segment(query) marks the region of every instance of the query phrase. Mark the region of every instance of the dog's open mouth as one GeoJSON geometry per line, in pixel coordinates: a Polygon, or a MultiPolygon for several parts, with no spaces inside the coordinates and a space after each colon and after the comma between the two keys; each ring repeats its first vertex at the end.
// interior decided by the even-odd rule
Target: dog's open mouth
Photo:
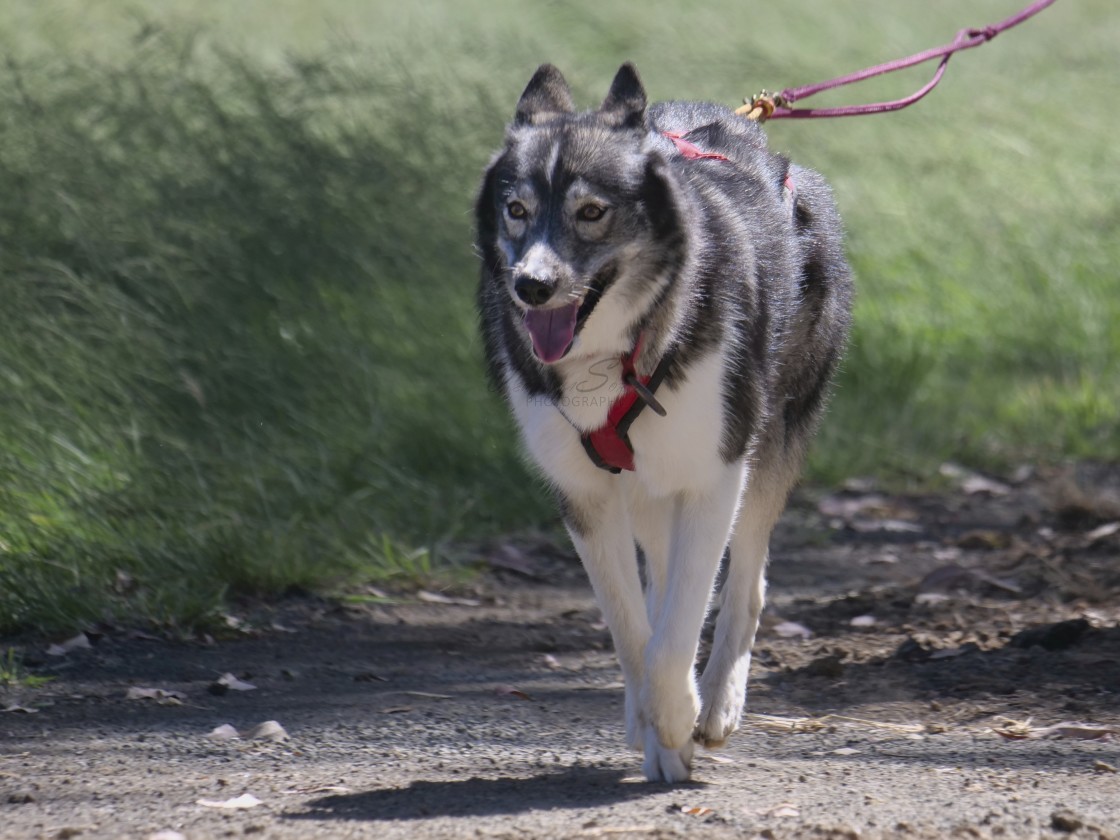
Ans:
{"type": "Polygon", "coordinates": [[[604,290],[614,277],[614,267],[609,267],[598,273],[592,281],[582,299],[563,307],[541,310],[529,310],[525,313],[523,322],[530,335],[535,353],[541,361],[550,364],[562,359],[570,349],[576,336],[599,301],[604,290]]]}

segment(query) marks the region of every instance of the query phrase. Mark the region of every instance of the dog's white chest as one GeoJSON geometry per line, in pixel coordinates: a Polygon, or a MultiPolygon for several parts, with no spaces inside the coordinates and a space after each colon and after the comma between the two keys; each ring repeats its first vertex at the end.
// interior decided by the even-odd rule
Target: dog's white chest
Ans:
{"type": "Polygon", "coordinates": [[[663,417],[646,407],[627,430],[634,452],[635,473],[615,476],[595,466],[584,449],[580,434],[603,426],[610,408],[621,393],[621,365],[613,360],[589,367],[585,378],[572,377],[559,400],[527,394],[517,377],[511,373],[507,380],[511,402],[529,454],[551,481],[569,493],[578,493],[592,485],[622,481],[632,476],[654,497],[705,486],[723,467],[720,450],[724,422],[723,389],[724,358],[718,351],[690,366],[685,379],[674,387],[662,386],[655,394],[668,413],[663,417]]]}
{"type": "Polygon", "coordinates": [[[720,454],[724,418],[723,387],[724,356],[717,351],[689,367],[686,379],[675,388],[663,386],[655,395],[667,411],[664,418],[647,409],[634,421],[629,434],[634,449],[635,475],[651,495],[658,496],[702,486],[711,481],[724,467],[720,454]]]}

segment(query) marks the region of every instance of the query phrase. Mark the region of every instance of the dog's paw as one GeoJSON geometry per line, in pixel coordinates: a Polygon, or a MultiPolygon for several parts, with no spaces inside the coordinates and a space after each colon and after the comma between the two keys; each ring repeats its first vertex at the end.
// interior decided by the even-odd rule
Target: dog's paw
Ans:
{"type": "Polygon", "coordinates": [[[749,658],[744,658],[737,667],[727,668],[713,667],[711,662],[700,681],[702,702],[702,707],[693,735],[694,740],[709,748],[720,747],[739,726],[746,701],[749,658]]]}
{"type": "Polygon", "coordinates": [[[744,700],[735,692],[725,687],[713,695],[705,694],[705,701],[693,734],[693,739],[707,748],[717,748],[723,746],[729,736],[738,729],[744,706],[744,700]]]}
{"type": "MultiPolygon", "coordinates": [[[[701,707],[699,697],[694,685],[690,681],[670,687],[663,687],[659,692],[651,685],[647,685],[642,694],[641,709],[639,715],[640,719],[648,722],[661,744],[670,749],[682,749],[691,739],[701,707]]],[[[648,754],[648,739],[646,745],[648,754]]]]}
{"type": "Polygon", "coordinates": [[[687,741],[679,748],[669,748],[661,744],[657,735],[652,727],[647,727],[645,733],[645,745],[643,767],[643,773],[649,782],[679,783],[690,779],[693,750],[693,742],[687,741]]]}

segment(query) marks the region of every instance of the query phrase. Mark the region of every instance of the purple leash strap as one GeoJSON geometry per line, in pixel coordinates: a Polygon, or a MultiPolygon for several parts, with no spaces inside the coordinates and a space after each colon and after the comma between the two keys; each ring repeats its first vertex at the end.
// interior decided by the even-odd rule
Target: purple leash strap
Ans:
{"type": "Polygon", "coordinates": [[[1056,0],[1036,0],[1020,12],[994,25],[960,30],[951,43],[823,82],[784,90],[777,94],[762,91],[735,112],[756,120],[787,118],[824,118],[889,112],[904,108],[922,99],[939,83],[953,54],[982,45],[1001,33],[1027,20],[1053,4],[1056,0]],[[827,90],[859,82],[869,78],[920,64],[937,58],[941,60],[931,80],[916,92],[904,98],[892,101],[828,108],[791,108],[793,103],[827,90]]]}

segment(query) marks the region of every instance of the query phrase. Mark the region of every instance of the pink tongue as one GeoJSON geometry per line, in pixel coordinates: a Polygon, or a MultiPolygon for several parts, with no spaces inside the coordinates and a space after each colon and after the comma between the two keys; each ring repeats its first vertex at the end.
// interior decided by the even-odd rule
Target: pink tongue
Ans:
{"type": "Polygon", "coordinates": [[[546,363],[552,363],[563,357],[573,341],[579,304],[574,303],[566,307],[543,310],[528,310],[524,317],[524,323],[531,336],[535,352],[539,359],[546,363]]]}

